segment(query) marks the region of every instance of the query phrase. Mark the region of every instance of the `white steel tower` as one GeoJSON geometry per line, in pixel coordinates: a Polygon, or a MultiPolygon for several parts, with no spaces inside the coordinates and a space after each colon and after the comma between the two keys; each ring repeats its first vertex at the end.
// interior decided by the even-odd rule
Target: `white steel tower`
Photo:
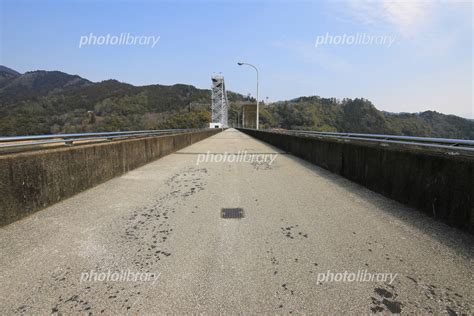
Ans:
{"type": "Polygon", "coordinates": [[[228,108],[229,106],[226,92],[225,87],[224,77],[221,75],[213,75],[211,79],[212,81],[212,120],[210,124],[210,128],[223,128],[228,127],[228,108]]]}

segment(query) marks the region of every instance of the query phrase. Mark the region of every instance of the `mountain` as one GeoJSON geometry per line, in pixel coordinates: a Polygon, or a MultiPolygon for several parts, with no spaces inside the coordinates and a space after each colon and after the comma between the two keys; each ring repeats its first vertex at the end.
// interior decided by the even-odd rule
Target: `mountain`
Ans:
{"type": "Polygon", "coordinates": [[[13,78],[21,75],[20,73],[16,71],[5,66],[0,65],[0,78],[4,78],[13,77],[13,78]]]}
{"type": "MultiPolygon", "coordinates": [[[[114,80],[108,80],[95,83],[75,75],[71,75],[57,71],[34,71],[9,77],[6,84],[0,88],[0,135],[21,135],[102,131],[175,128],[182,127],[206,127],[210,120],[210,90],[197,88],[190,85],[178,84],[170,86],[159,85],[135,86],[114,80]]],[[[232,101],[246,100],[242,95],[228,92],[228,98],[232,101]]],[[[5,73],[11,73],[6,67],[5,73]]]]}
{"type": "MultiPolygon", "coordinates": [[[[0,136],[103,131],[206,127],[210,119],[210,103],[211,91],[184,84],[135,86],[115,80],[92,82],[79,76],[56,71],[33,71],[22,74],[0,65],[0,136]]],[[[371,102],[365,99],[345,99],[341,101],[333,98],[322,98],[318,96],[311,96],[273,103],[269,105],[262,104],[260,112],[260,123],[263,128],[303,129],[307,130],[388,134],[470,139],[474,139],[474,121],[430,111],[412,114],[408,113],[397,114],[379,111],[371,102]]],[[[229,123],[235,126],[242,104],[256,101],[228,90],[228,96],[231,106],[229,113],[229,123]]]]}
{"type": "Polygon", "coordinates": [[[277,102],[267,107],[261,114],[267,127],[276,127],[288,129],[297,129],[323,131],[382,134],[451,138],[466,139],[474,139],[474,121],[451,115],[447,115],[432,111],[428,111],[420,113],[403,113],[399,114],[380,111],[367,99],[344,99],[340,101],[333,98],[322,98],[318,96],[312,97],[303,97],[288,101],[277,102]]]}
{"type": "Polygon", "coordinates": [[[1,66],[0,64],[0,88],[1,88],[16,78],[21,75],[21,74],[16,71],[4,66],[1,66]]]}
{"type": "Polygon", "coordinates": [[[66,91],[87,86],[92,84],[91,82],[76,75],[71,75],[57,71],[43,71],[39,70],[17,75],[13,74],[6,81],[0,89],[0,94],[2,102],[9,102],[23,100],[58,93],[62,93],[66,91]]]}

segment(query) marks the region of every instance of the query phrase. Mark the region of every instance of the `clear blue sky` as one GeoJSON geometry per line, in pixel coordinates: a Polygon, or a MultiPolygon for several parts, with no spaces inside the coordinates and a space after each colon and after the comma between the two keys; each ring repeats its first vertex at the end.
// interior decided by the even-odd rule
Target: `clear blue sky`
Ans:
{"type": "Polygon", "coordinates": [[[45,1],[1,0],[1,40],[0,63],[21,72],[41,69],[62,71],[79,75],[93,81],[99,81],[112,78],[137,85],[186,83],[202,88],[209,88],[211,74],[220,72],[224,75],[228,90],[255,95],[255,74],[251,68],[237,67],[236,62],[241,60],[259,66],[261,82],[261,100],[268,96],[270,101],[288,99],[304,95],[319,95],[325,97],[366,97],[380,109],[395,112],[416,112],[431,109],[441,112],[473,118],[472,45],[473,22],[471,1],[446,2],[386,1],[258,1],[45,1]],[[155,48],[148,46],[79,46],[80,37],[91,33],[98,35],[128,33],[132,35],[161,36],[155,48]],[[315,47],[316,38],[327,34],[331,36],[354,36],[358,35],[394,37],[396,42],[392,46],[376,44],[368,45],[326,44],[315,47]]]}

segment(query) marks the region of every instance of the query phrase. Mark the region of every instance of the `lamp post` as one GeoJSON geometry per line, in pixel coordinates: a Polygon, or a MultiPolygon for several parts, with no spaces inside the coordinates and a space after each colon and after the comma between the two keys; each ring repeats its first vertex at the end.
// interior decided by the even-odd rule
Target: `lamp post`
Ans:
{"type": "Polygon", "coordinates": [[[238,66],[247,65],[255,69],[256,70],[257,78],[257,88],[256,95],[257,99],[256,112],[256,128],[258,131],[259,127],[259,73],[257,67],[251,64],[242,62],[238,62],[238,66]]]}

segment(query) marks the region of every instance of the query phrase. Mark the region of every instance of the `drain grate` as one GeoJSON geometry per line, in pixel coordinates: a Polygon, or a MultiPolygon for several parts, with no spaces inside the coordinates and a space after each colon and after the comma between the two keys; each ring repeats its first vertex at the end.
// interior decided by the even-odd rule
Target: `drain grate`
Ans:
{"type": "Polygon", "coordinates": [[[241,208],[222,208],[221,211],[221,217],[225,219],[237,219],[244,218],[244,210],[241,208]]]}

